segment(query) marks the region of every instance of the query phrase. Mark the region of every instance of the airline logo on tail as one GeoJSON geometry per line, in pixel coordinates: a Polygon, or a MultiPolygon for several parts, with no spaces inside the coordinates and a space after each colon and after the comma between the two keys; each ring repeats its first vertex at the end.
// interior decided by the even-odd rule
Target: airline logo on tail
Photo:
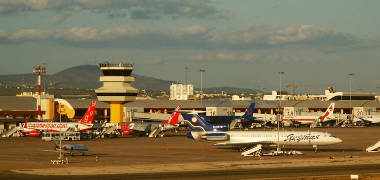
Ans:
{"type": "Polygon", "coordinates": [[[245,112],[245,113],[242,117],[243,119],[254,120],[254,119],[253,115],[255,106],[255,102],[252,102],[250,106],[248,108],[247,112],[245,112]]]}
{"type": "Polygon", "coordinates": [[[87,110],[87,111],[80,121],[78,121],[78,123],[87,124],[92,124],[93,122],[94,117],[95,113],[95,111],[96,101],[92,101],[88,109],[87,110]]]}
{"type": "Polygon", "coordinates": [[[181,113],[177,112],[181,110],[181,106],[179,104],[175,109],[173,113],[172,113],[170,118],[167,120],[161,121],[162,123],[177,124],[178,124],[178,119],[180,114],[181,113]]]}
{"type": "Polygon", "coordinates": [[[323,121],[327,118],[325,117],[331,117],[333,114],[335,103],[331,103],[327,109],[325,113],[321,119],[321,121],[323,121]]]}
{"type": "Polygon", "coordinates": [[[191,131],[204,131],[202,132],[211,131],[228,131],[228,124],[210,124],[197,114],[184,114],[183,116],[184,120],[191,131]]]}

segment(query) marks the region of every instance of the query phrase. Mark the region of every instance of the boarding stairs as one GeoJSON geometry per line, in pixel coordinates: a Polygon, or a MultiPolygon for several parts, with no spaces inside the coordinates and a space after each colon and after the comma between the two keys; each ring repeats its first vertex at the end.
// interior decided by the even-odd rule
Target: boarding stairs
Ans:
{"type": "Polygon", "coordinates": [[[10,130],[3,133],[1,137],[9,137],[14,136],[16,132],[20,130],[20,128],[16,126],[16,127],[11,128],[10,130]]]}
{"type": "Polygon", "coordinates": [[[261,156],[262,145],[260,144],[258,144],[258,145],[251,148],[241,153],[242,156],[261,156]]]}
{"type": "Polygon", "coordinates": [[[162,131],[163,133],[164,128],[160,125],[159,127],[152,129],[148,136],[149,137],[157,137],[162,131]]]}
{"type": "Polygon", "coordinates": [[[373,145],[368,147],[366,150],[366,152],[380,152],[380,141],[377,142],[377,143],[373,145]]]}
{"type": "Polygon", "coordinates": [[[310,126],[310,128],[313,128],[321,126],[320,125],[320,118],[316,118],[312,123],[310,126]]]}
{"type": "Polygon", "coordinates": [[[108,127],[105,127],[103,130],[102,135],[106,135],[105,134],[109,135],[114,133],[118,128],[117,124],[115,124],[108,127]]]}
{"type": "Polygon", "coordinates": [[[242,128],[241,127],[241,120],[239,119],[234,119],[236,120],[232,120],[230,124],[230,129],[242,128]]]}

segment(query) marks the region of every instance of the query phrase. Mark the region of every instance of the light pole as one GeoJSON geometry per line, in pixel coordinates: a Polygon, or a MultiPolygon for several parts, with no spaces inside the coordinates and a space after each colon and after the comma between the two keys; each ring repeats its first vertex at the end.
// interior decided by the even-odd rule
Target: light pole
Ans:
{"type": "Polygon", "coordinates": [[[350,73],[348,74],[349,78],[349,89],[350,93],[349,106],[350,112],[351,122],[353,122],[353,118],[352,120],[353,117],[352,114],[353,116],[352,111],[352,106],[351,102],[352,98],[352,78],[354,74],[355,73],[350,73]]]}
{"type": "Polygon", "coordinates": [[[59,128],[59,159],[60,161],[63,157],[62,156],[62,141],[61,137],[62,139],[61,132],[62,134],[61,128],[62,116],[61,118],[62,110],[60,102],[59,104],[58,102],[59,116],[60,123],[59,128]]]}
{"type": "Polygon", "coordinates": [[[185,73],[184,71],[185,75],[185,82],[184,82],[186,86],[188,83],[188,78],[187,74],[188,68],[187,66],[184,67],[185,73]]]}
{"type": "Polygon", "coordinates": [[[200,100],[201,98],[201,105],[203,109],[203,101],[202,103],[203,95],[203,74],[205,71],[205,69],[200,69],[199,72],[200,70],[201,80],[201,84],[200,82],[201,90],[201,95],[200,100]]]}
{"type": "Polygon", "coordinates": [[[282,90],[282,77],[284,74],[284,72],[278,72],[278,73],[280,77],[280,98],[277,100],[279,100],[278,107],[278,111],[277,126],[278,137],[277,140],[278,138],[277,145],[277,150],[278,152],[281,151],[279,143],[280,142],[279,137],[279,133],[280,135],[279,131],[281,116],[280,112],[282,111],[280,109],[281,107],[282,90]]]}
{"type": "Polygon", "coordinates": [[[45,68],[45,71],[44,76],[45,74],[44,78],[45,82],[44,83],[44,92],[46,95],[47,91],[46,93],[47,79],[47,75],[46,71],[47,67],[47,63],[45,62],[44,61],[41,65],[45,68]]]}

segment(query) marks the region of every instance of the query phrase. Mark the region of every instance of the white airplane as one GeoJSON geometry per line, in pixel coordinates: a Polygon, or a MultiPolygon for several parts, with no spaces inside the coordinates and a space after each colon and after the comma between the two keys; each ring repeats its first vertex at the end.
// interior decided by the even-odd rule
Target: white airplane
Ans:
{"type": "Polygon", "coordinates": [[[333,119],[333,114],[335,103],[331,103],[323,115],[319,116],[304,116],[288,115],[284,115],[282,119],[283,124],[286,126],[294,125],[295,124],[306,125],[310,125],[314,123],[318,122],[322,123],[333,119]]]}
{"type": "Polygon", "coordinates": [[[187,136],[192,139],[199,140],[203,139],[211,141],[218,141],[215,145],[222,146],[228,145],[233,146],[238,146],[244,149],[248,149],[244,153],[254,151],[261,151],[261,145],[263,144],[276,145],[274,144],[283,145],[312,145],[316,152],[318,145],[327,145],[336,144],[342,142],[342,140],[333,136],[329,133],[323,132],[299,131],[279,131],[281,132],[273,131],[221,131],[205,121],[199,116],[196,114],[192,115],[185,115],[184,120],[189,128],[191,129],[187,136]]]}
{"type": "Polygon", "coordinates": [[[121,123],[120,127],[120,131],[122,131],[123,135],[128,135],[132,133],[133,132],[140,132],[144,133],[148,135],[148,137],[157,137],[158,135],[163,136],[163,133],[166,131],[179,128],[178,127],[178,119],[180,114],[179,112],[182,106],[178,105],[168,120],[166,120],[159,122],[151,122],[135,121],[123,123],[121,123]]]}
{"type": "Polygon", "coordinates": [[[356,115],[355,117],[360,120],[364,122],[366,124],[376,124],[380,123],[380,115],[356,115]]]}
{"type": "Polygon", "coordinates": [[[26,121],[25,123],[21,124],[21,133],[25,135],[34,136],[39,136],[41,132],[65,132],[69,130],[70,129],[82,131],[86,131],[92,128],[93,124],[92,125],[94,117],[96,101],[92,101],[92,102],[86,112],[82,119],[76,122],[28,122],[26,121]]]}

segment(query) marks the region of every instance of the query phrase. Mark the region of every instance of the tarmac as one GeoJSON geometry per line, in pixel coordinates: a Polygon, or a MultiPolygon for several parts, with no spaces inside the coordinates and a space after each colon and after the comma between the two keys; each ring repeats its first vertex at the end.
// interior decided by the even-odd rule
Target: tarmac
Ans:
{"type": "Polygon", "coordinates": [[[57,153],[45,151],[52,150],[55,145],[51,142],[46,142],[37,137],[0,138],[0,179],[123,179],[272,179],[350,179],[350,175],[359,175],[361,179],[380,179],[380,153],[371,153],[365,152],[366,147],[374,144],[380,140],[380,127],[366,127],[364,128],[318,128],[312,129],[298,128],[293,130],[304,130],[329,132],[343,140],[340,144],[318,147],[318,152],[314,152],[312,146],[302,146],[284,147],[285,149],[302,151],[304,155],[282,156],[242,157],[237,149],[226,147],[215,147],[212,142],[200,141],[195,141],[184,136],[174,136],[159,138],[137,137],[131,136],[118,138],[100,139],[64,143],[86,144],[90,151],[85,155],[67,156],[69,164],[52,164],[52,160],[57,160],[57,153]]]}

